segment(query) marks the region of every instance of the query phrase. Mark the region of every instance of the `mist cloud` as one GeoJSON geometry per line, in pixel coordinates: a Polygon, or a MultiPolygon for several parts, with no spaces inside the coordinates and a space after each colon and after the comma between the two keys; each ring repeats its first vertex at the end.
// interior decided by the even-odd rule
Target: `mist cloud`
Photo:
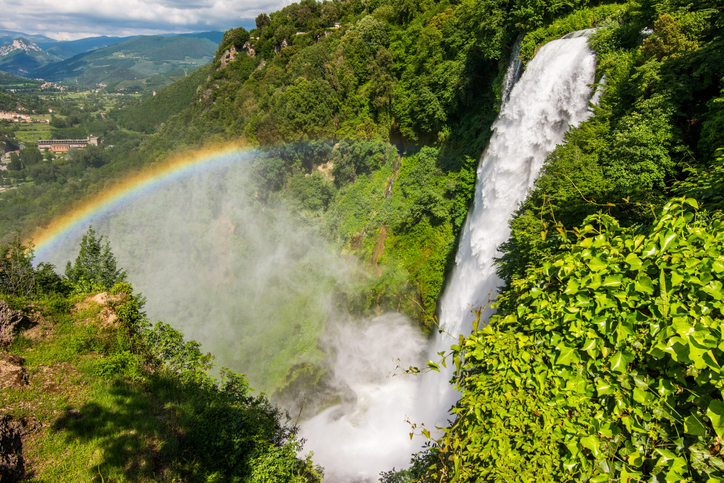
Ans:
{"type": "MultiPolygon", "coordinates": [[[[410,441],[408,420],[419,421],[418,388],[422,380],[408,375],[392,376],[397,367],[421,366],[427,350],[427,340],[407,317],[396,313],[374,318],[353,317],[347,312],[345,300],[369,274],[353,260],[343,257],[317,233],[317,220],[300,217],[281,201],[262,203],[249,180],[250,161],[239,158],[239,162],[213,166],[144,194],[111,213],[87,219],[98,233],[107,236],[120,266],[127,269],[129,281],[148,298],[147,312],[152,321],[163,320],[202,344],[202,350],[214,353],[217,363],[248,375],[251,386],[269,393],[293,415],[301,414],[302,436],[328,471],[330,482],[353,476],[372,481],[380,471],[405,465],[420,441],[410,441]]],[[[76,257],[81,230],[44,258],[60,267],[76,257]]]]}

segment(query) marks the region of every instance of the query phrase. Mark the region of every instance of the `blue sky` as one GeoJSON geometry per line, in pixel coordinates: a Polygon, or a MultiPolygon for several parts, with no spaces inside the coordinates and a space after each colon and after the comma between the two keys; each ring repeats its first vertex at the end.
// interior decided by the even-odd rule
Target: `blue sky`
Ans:
{"type": "Polygon", "coordinates": [[[0,29],[16,31],[32,34],[40,34],[60,40],[70,40],[97,35],[120,36],[145,34],[193,32],[215,30],[224,30],[241,25],[241,19],[255,18],[260,12],[271,12],[293,2],[289,0],[78,0],[0,0],[0,29]]]}

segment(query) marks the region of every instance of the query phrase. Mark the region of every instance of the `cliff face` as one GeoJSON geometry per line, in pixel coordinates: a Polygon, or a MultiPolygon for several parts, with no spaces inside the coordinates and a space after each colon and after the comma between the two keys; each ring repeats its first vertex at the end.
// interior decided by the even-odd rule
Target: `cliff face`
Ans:
{"type": "Polygon", "coordinates": [[[0,46],[0,57],[5,56],[15,51],[22,51],[27,53],[33,51],[39,52],[43,52],[41,48],[34,43],[33,43],[21,38],[19,38],[10,43],[0,46]]]}

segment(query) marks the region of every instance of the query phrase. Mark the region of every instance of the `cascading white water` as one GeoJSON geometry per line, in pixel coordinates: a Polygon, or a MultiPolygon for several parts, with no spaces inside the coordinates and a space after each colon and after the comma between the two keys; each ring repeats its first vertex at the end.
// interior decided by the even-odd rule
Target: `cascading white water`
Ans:
{"type": "MultiPolygon", "coordinates": [[[[441,301],[441,328],[453,335],[470,332],[472,319],[471,309],[486,305],[489,297],[500,283],[493,266],[498,247],[509,235],[508,220],[531,186],[546,157],[562,139],[570,125],[577,125],[589,116],[590,84],[594,81],[595,61],[584,34],[551,42],[542,48],[516,83],[521,64],[514,58],[504,82],[503,105],[498,119],[493,126],[494,134],[479,166],[474,206],[466,221],[452,277],[441,301]]],[[[350,388],[352,400],[326,410],[302,425],[301,435],[309,439],[307,447],[315,451],[315,460],[323,464],[331,481],[372,481],[379,471],[407,465],[410,453],[420,448],[420,440],[410,442],[406,435],[413,427],[404,424],[405,417],[416,424],[443,424],[457,396],[448,383],[451,374],[432,373],[413,381],[407,376],[383,379],[381,375],[394,369],[394,364],[388,360],[396,354],[409,360],[417,360],[416,341],[409,334],[390,343],[393,332],[387,324],[374,324],[374,337],[370,338],[368,331],[345,335],[332,344],[339,355],[333,370],[350,388]],[[359,352],[368,355],[361,366],[356,358],[341,355],[359,352]]],[[[430,359],[438,359],[437,352],[449,350],[451,339],[441,335],[429,351],[430,359]]]]}
{"type": "MultiPolygon", "coordinates": [[[[528,64],[519,81],[514,85],[493,126],[494,133],[478,167],[474,204],[464,226],[453,272],[440,302],[440,328],[453,336],[470,333],[474,317],[473,310],[485,307],[501,283],[493,264],[498,252],[497,247],[507,239],[510,233],[508,221],[531,187],[548,154],[561,142],[569,126],[576,126],[588,117],[595,71],[595,56],[588,46],[587,30],[545,44],[528,64]]],[[[420,400],[422,414],[426,423],[444,424],[450,408],[458,398],[448,382],[451,374],[449,370],[441,377],[435,373],[425,379],[420,400]]],[[[430,359],[438,359],[437,352],[449,350],[451,339],[444,334],[437,338],[430,353],[430,359]]],[[[484,318],[490,314],[489,310],[483,313],[484,318]]]]}

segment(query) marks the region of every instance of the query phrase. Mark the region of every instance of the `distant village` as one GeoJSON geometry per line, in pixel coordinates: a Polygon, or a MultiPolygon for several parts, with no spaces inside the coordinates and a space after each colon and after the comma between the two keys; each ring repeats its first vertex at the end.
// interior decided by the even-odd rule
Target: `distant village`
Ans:
{"type": "Polygon", "coordinates": [[[0,120],[5,120],[10,122],[21,123],[50,123],[49,119],[33,119],[30,115],[14,112],[10,112],[0,111],[0,120]]]}

